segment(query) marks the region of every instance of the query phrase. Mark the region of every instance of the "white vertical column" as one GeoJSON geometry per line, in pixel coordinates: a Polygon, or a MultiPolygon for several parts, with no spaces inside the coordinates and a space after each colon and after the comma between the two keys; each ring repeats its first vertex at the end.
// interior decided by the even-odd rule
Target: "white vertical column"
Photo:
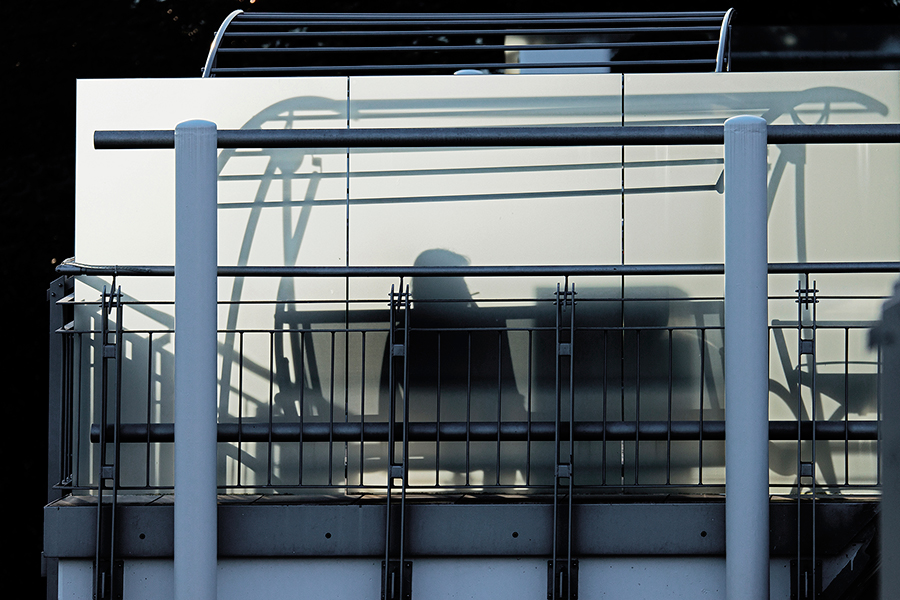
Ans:
{"type": "Polygon", "coordinates": [[[884,304],[882,322],[875,331],[875,338],[881,349],[880,405],[881,409],[881,451],[880,472],[882,484],[882,493],[880,523],[881,556],[880,581],[880,599],[890,600],[900,587],[900,517],[900,280],[895,284],[893,297],[884,304]]]}
{"type": "Polygon", "coordinates": [[[726,440],[726,600],[757,600],[769,598],[768,394],[767,233],[767,195],[766,190],[767,142],[766,121],[759,117],[741,116],[726,120],[724,131],[725,166],[725,348],[726,440]]]}
{"type": "Polygon", "coordinates": [[[176,191],[175,316],[175,436],[174,591],[175,600],[215,600],[217,595],[217,498],[216,475],[217,396],[217,131],[215,124],[207,121],[187,121],[175,128],[176,191]]]}

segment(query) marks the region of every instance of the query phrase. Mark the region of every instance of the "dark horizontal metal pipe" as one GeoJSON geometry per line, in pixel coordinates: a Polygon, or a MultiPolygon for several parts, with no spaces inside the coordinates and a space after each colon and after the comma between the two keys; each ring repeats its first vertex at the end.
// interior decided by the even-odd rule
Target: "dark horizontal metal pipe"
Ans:
{"type": "MultiPolygon", "coordinates": [[[[218,442],[383,442],[388,440],[388,424],[384,422],[340,422],[334,423],[309,423],[219,423],[218,428],[218,442]]],[[[668,421],[607,421],[584,421],[575,423],[574,436],[577,441],[697,441],[701,439],[708,441],[725,440],[725,421],[672,421],[670,429],[668,421]]],[[[554,422],[535,421],[530,423],[524,422],[500,422],[485,422],[450,422],[434,423],[413,422],[408,425],[409,441],[438,441],[438,430],[441,442],[488,441],[552,441],[556,438],[554,422]]],[[[876,440],[878,436],[878,421],[826,422],[816,422],[816,440],[876,440]]],[[[124,443],[169,443],[174,441],[174,423],[148,424],[121,424],[119,440],[124,443]]],[[[798,439],[798,423],[794,421],[769,421],[769,438],[774,441],[789,441],[798,439]]],[[[799,438],[812,440],[812,422],[804,422],[800,427],[799,438]]],[[[100,426],[91,426],[91,442],[99,442],[100,426]]],[[[395,439],[401,439],[403,428],[401,423],[395,423],[395,439]]],[[[564,439],[569,437],[568,423],[561,423],[561,435],[564,439]]],[[[107,439],[112,439],[115,425],[107,425],[107,439]]]]}
{"type": "MultiPolygon", "coordinates": [[[[533,127],[459,128],[309,129],[281,130],[218,130],[218,148],[354,148],[431,147],[537,146],[702,145],[723,143],[723,126],[659,126],[533,127]]],[[[768,142],[774,143],[900,143],[900,124],[867,125],[773,125],[768,127],[768,142]]],[[[94,135],[95,149],[174,148],[174,130],[139,130],[135,131],[96,131],[94,135]]]]}
{"type": "MultiPolygon", "coordinates": [[[[581,22],[594,19],[603,20],[614,18],[630,18],[644,20],[661,18],[712,17],[722,19],[725,11],[661,11],[659,12],[581,12],[511,13],[453,13],[451,18],[475,21],[504,21],[512,19],[571,19],[581,22]]],[[[383,20],[388,17],[396,21],[430,19],[441,19],[441,23],[448,17],[448,13],[326,13],[298,13],[255,12],[240,14],[238,18],[242,21],[262,20],[313,22],[323,20],[339,19],[345,22],[383,20]]]]}
{"type": "Polygon", "coordinates": [[[338,26],[355,25],[384,26],[453,25],[457,24],[470,26],[483,25],[527,25],[531,24],[578,25],[593,22],[604,24],[609,23],[656,23],[667,24],[700,21],[716,23],[721,21],[725,12],[708,12],[706,13],[679,13],[663,14],[641,13],[567,15],[519,15],[479,17],[475,15],[432,15],[410,16],[386,14],[365,19],[357,17],[353,18],[338,14],[316,18],[306,16],[284,15],[280,18],[273,14],[268,16],[257,14],[257,18],[252,18],[250,13],[244,13],[235,20],[233,26],[267,26],[330,25],[338,26]]]}
{"type": "MultiPolygon", "coordinates": [[[[723,128],[719,126],[649,127],[508,127],[486,128],[433,128],[246,130],[219,130],[218,135],[218,148],[264,148],[431,147],[619,145],[626,144],[653,145],[674,143],[719,144],[723,142],[723,128]]],[[[152,131],[97,131],[94,136],[95,148],[104,149],[174,148],[174,132],[167,130],[152,131]]]]}
{"type": "MultiPolygon", "coordinates": [[[[577,27],[560,28],[551,23],[537,21],[529,24],[522,24],[512,27],[505,23],[485,24],[485,27],[471,28],[455,27],[423,30],[418,28],[409,28],[412,24],[402,23],[396,28],[385,27],[350,30],[338,27],[330,30],[318,28],[322,23],[309,24],[314,28],[304,30],[302,25],[295,26],[290,30],[286,30],[288,23],[239,23],[224,33],[222,37],[237,38],[322,38],[337,37],[343,39],[364,38],[403,37],[468,36],[498,36],[513,35],[536,36],[555,34],[576,35],[638,33],[652,34],[685,33],[718,33],[721,25],[711,20],[711,25],[683,23],[701,23],[701,20],[689,19],[662,26],[645,25],[625,26],[607,23],[594,25],[581,24],[577,27]],[[261,29],[268,26],[282,29],[261,29]]],[[[533,48],[539,48],[541,44],[535,44],[533,48]]]]}
{"type": "Polygon", "coordinates": [[[808,273],[812,274],[835,273],[900,273],[900,262],[894,261],[871,261],[867,262],[824,262],[802,263],[768,263],[768,274],[791,274],[808,273]]]}
{"type": "MultiPolygon", "coordinates": [[[[324,72],[332,75],[336,72],[343,73],[371,73],[404,71],[457,70],[470,68],[485,69],[503,69],[514,68],[518,70],[557,68],[576,68],[626,66],[634,65],[668,67],[707,66],[715,64],[715,58],[703,58],[699,59],[651,59],[612,61],[558,62],[532,63],[515,63],[513,67],[508,63],[475,62],[455,63],[391,64],[386,65],[374,64],[359,64],[300,66],[219,67],[218,66],[211,70],[216,74],[285,73],[283,74],[324,72]]],[[[405,144],[405,147],[430,146],[432,144],[405,144]]],[[[567,144],[571,145],[590,145],[588,144],[567,144]]]]}
{"type": "MultiPolygon", "coordinates": [[[[234,38],[339,38],[343,40],[353,38],[391,38],[472,35],[486,36],[517,35],[539,36],[563,33],[567,35],[585,35],[611,33],[618,34],[625,32],[632,34],[638,33],[657,34],[676,32],[681,33],[718,33],[720,25],[682,25],[662,27],[631,26],[633,27],[604,26],[560,28],[538,22],[530,27],[523,26],[485,29],[430,29],[426,31],[419,29],[388,29],[382,28],[351,31],[344,29],[321,31],[249,30],[244,28],[268,25],[288,26],[286,23],[238,23],[239,30],[232,29],[225,32],[222,37],[234,38]]],[[[298,30],[303,25],[297,25],[298,30]]]]}
{"type": "Polygon", "coordinates": [[[788,51],[781,49],[774,51],[732,51],[731,58],[735,61],[763,61],[770,62],[801,61],[868,61],[872,60],[893,61],[900,59],[900,51],[895,47],[885,45],[882,49],[872,50],[860,50],[839,48],[824,50],[812,50],[808,49],[793,51],[788,51]]]}
{"type": "MultiPolygon", "coordinates": [[[[352,267],[302,266],[218,266],[218,275],[224,277],[437,277],[598,276],[649,275],[719,275],[724,273],[723,264],[670,264],[666,265],[572,265],[550,266],[474,266],[444,267],[362,266],[352,267]]],[[[779,263],[769,263],[769,274],[828,273],[900,273],[900,262],[878,262],[779,263]]],[[[58,273],[68,275],[170,276],[174,276],[174,266],[91,265],[67,261],[56,267],[58,273]]]]}
{"type": "MultiPolygon", "coordinates": [[[[485,51],[496,50],[500,51],[547,50],[564,49],[568,50],[583,49],[631,48],[642,47],[666,47],[718,45],[716,40],[673,40],[669,41],[634,41],[622,42],[524,45],[482,44],[464,44],[452,46],[428,45],[362,46],[327,47],[323,46],[297,47],[236,47],[220,48],[217,54],[276,54],[313,53],[317,54],[359,52],[422,52],[435,51],[446,52],[485,51]]],[[[583,67],[594,63],[572,62],[567,65],[583,67]]],[[[528,64],[511,64],[510,68],[528,67],[528,64]]],[[[333,69],[337,67],[323,66],[322,68],[333,69]]],[[[613,61],[600,61],[605,63],[613,61]]]]}

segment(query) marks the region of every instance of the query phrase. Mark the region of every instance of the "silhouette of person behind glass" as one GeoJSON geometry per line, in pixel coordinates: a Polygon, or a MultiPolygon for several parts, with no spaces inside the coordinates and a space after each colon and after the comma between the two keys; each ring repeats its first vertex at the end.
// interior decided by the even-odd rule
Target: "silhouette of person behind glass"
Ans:
{"type": "MultiPolygon", "coordinates": [[[[483,309],[476,304],[464,278],[459,276],[438,277],[414,276],[411,283],[410,337],[408,353],[409,385],[408,396],[411,422],[476,422],[525,421],[525,400],[516,384],[505,317],[496,310],[483,309]]],[[[495,483],[498,476],[496,469],[497,445],[495,441],[473,443],[467,451],[470,472],[481,471],[487,484],[495,483]]],[[[445,249],[430,249],[421,253],[413,264],[418,267],[469,266],[468,258],[445,249]]],[[[446,447],[442,445],[440,470],[460,473],[465,467],[463,445],[446,447]]],[[[502,483],[512,483],[507,473],[521,470],[524,465],[501,465],[502,483]]]]}

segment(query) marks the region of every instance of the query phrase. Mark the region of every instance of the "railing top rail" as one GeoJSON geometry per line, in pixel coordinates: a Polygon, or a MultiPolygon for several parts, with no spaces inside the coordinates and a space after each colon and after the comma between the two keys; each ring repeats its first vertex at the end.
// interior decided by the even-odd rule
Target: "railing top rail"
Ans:
{"type": "MultiPolygon", "coordinates": [[[[218,266],[218,275],[224,277],[502,277],[529,276],[611,276],[634,275],[720,275],[724,273],[723,264],[589,265],[559,265],[545,266],[523,265],[473,266],[233,266],[218,266]]],[[[883,261],[879,262],[834,262],[768,263],[769,274],[826,273],[900,273],[900,261],[883,261]]],[[[57,267],[57,272],[68,275],[169,276],[174,276],[174,267],[162,265],[149,266],[131,265],[93,265],[66,260],[57,267]]]]}
{"type": "MultiPolygon", "coordinates": [[[[437,128],[322,129],[266,130],[218,130],[216,145],[220,148],[351,148],[552,146],[691,145],[718,145],[724,143],[724,127],[720,125],[692,126],[605,126],[568,127],[485,127],[437,128]]],[[[775,144],[831,143],[900,143],[900,124],[847,124],[843,125],[769,125],[767,129],[768,142],[775,144]]],[[[94,144],[97,149],[170,149],[175,147],[175,130],[150,130],[108,131],[100,130],[94,132],[94,144]]]]}

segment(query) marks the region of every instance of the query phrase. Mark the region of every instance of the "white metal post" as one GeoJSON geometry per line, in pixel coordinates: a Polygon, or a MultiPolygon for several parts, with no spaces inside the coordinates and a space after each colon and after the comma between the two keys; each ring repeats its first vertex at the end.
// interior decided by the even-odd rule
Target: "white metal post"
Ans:
{"type": "Polygon", "coordinates": [[[726,440],[726,600],[758,600],[769,599],[768,403],[767,224],[767,132],[765,119],[751,116],[741,116],[726,120],[724,132],[725,167],[725,348],[726,440]]]}
{"type": "Polygon", "coordinates": [[[176,600],[215,600],[217,593],[217,498],[216,475],[217,393],[217,155],[217,130],[215,124],[207,121],[188,121],[178,125],[175,130],[176,190],[175,314],[176,324],[175,375],[175,433],[174,596],[176,600]]]}
{"type": "Polygon", "coordinates": [[[881,373],[880,390],[882,454],[880,465],[882,489],[880,532],[881,547],[880,596],[881,600],[890,600],[900,587],[900,519],[900,401],[900,330],[900,280],[895,284],[893,297],[884,304],[882,322],[876,330],[876,339],[881,349],[881,373]]]}

